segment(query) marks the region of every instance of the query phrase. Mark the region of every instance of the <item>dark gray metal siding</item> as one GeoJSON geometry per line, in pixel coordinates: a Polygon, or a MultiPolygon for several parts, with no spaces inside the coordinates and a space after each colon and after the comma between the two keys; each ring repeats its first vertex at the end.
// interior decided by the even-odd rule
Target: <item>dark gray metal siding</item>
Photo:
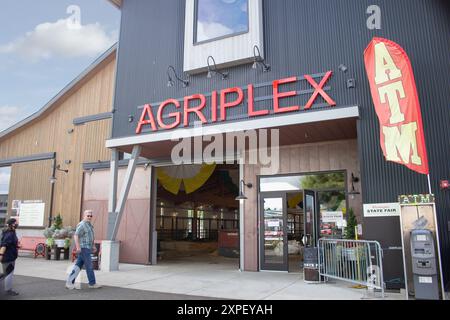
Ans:
{"type": "MultiPolygon", "coordinates": [[[[436,196],[444,267],[446,279],[450,279],[450,241],[447,223],[450,219],[450,191],[439,191],[439,179],[448,178],[450,174],[449,122],[450,80],[449,74],[450,54],[450,11],[445,1],[415,0],[264,0],[264,36],[266,60],[272,67],[272,71],[267,73],[251,69],[251,64],[225,69],[230,72],[230,77],[224,81],[217,77],[206,79],[206,73],[190,77],[190,86],[184,89],[178,82],[175,87],[168,88],[166,72],[168,65],[173,65],[178,72],[182,71],[184,43],[184,0],[123,0],[122,19],[115,99],[113,138],[134,135],[136,120],[129,124],[128,115],[138,119],[137,106],[170,98],[179,98],[196,93],[208,93],[225,88],[265,82],[289,76],[334,71],[334,75],[327,85],[331,87],[329,94],[340,106],[359,105],[361,113],[358,133],[363,199],[364,203],[387,202],[396,202],[398,194],[427,193],[427,178],[395,163],[389,163],[384,160],[379,144],[379,124],[374,110],[364,66],[363,51],[374,36],[389,38],[402,46],[409,55],[414,72],[421,106],[431,171],[432,188],[436,196]],[[382,18],[381,30],[370,30],[366,28],[367,6],[375,4],[381,8],[382,18]],[[356,79],[356,89],[347,89],[345,81],[350,78],[356,79]],[[348,71],[343,73],[336,68],[342,63],[348,66],[348,71]]],[[[366,237],[380,240],[383,247],[396,246],[400,240],[398,221],[394,219],[381,221],[366,219],[364,232],[366,237]],[[384,232],[387,226],[393,231],[388,234],[384,232]]],[[[386,266],[394,271],[391,278],[404,277],[399,272],[401,267],[386,266]]],[[[392,261],[398,261],[398,254],[392,261]]]]}

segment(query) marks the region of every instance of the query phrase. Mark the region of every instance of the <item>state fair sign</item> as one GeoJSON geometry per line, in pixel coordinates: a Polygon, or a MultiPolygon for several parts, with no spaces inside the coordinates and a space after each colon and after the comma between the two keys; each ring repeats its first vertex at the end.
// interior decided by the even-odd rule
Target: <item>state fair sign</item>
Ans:
{"type": "Polygon", "coordinates": [[[380,143],[386,160],[405,165],[410,169],[423,174],[428,174],[429,170],[419,101],[412,68],[408,57],[404,50],[397,44],[389,40],[381,38],[374,38],[364,52],[365,65],[370,85],[373,101],[380,124],[380,143]]]}

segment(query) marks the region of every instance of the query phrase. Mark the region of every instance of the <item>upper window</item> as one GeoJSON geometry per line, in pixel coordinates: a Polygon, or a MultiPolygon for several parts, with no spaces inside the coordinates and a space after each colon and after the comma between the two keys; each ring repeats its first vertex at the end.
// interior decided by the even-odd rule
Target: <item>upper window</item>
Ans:
{"type": "Polygon", "coordinates": [[[248,32],[249,28],[248,0],[197,0],[196,5],[196,43],[217,39],[248,32]]]}
{"type": "Polygon", "coordinates": [[[183,71],[193,74],[197,74],[208,71],[209,56],[213,57],[218,68],[227,67],[227,68],[255,61],[253,48],[256,44],[261,52],[262,57],[264,57],[262,0],[185,0],[185,27],[184,50],[184,60],[183,71]]]}

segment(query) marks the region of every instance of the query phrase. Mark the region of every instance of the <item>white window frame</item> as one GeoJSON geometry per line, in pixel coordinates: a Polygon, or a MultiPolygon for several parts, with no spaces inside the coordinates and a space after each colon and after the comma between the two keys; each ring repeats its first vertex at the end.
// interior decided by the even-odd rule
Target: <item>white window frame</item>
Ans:
{"type": "Polygon", "coordinates": [[[186,0],[185,23],[184,62],[184,72],[194,74],[207,71],[207,62],[208,56],[212,56],[214,59],[218,68],[229,67],[250,62],[254,59],[253,48],[255,44],[259,47],[261,55],[264,59],[263,27],[262,0],[248,0],[248,5],[249,23],[248,27],[249,31],[245,33],[241,33],[207,41],[195,43],[196,22],[196,0],[186,0]]]}

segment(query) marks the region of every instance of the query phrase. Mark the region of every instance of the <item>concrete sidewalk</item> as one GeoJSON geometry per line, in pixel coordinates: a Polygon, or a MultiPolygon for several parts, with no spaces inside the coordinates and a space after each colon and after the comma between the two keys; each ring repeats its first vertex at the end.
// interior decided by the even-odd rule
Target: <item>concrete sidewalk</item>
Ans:
{"type": "MultiPolygon", "coordinates": [[[[318,284],[308,284],[303,281],[303,273],[259,272],[241,272],[237,269],[236,260],[218,257],[208,262],[192,260],[174,261],[167,261],[155,266],[120,264],[120,270],[115,272],[108,272],[96,271],[97,282],[103,285],[131,289],[135,289],[165,293],[181,294],[228,299],[261,300],[346,300],[381,299],[381,293],[371,294],[365,289],[357,289],[351,288],[352,284],[340,281],[318,284]]],[[[65,280],[72,265],[69,261],[58,261],[21,257],[17,260],[15,273],[19,275],[59,280],[65,280]]],[[[393,300],[404,299],[404,295],[395,293],[387,293],[384,299],[393,300]]],[[[87,283],[86,274],[83,269],[77,282],[87,283]]]]}

